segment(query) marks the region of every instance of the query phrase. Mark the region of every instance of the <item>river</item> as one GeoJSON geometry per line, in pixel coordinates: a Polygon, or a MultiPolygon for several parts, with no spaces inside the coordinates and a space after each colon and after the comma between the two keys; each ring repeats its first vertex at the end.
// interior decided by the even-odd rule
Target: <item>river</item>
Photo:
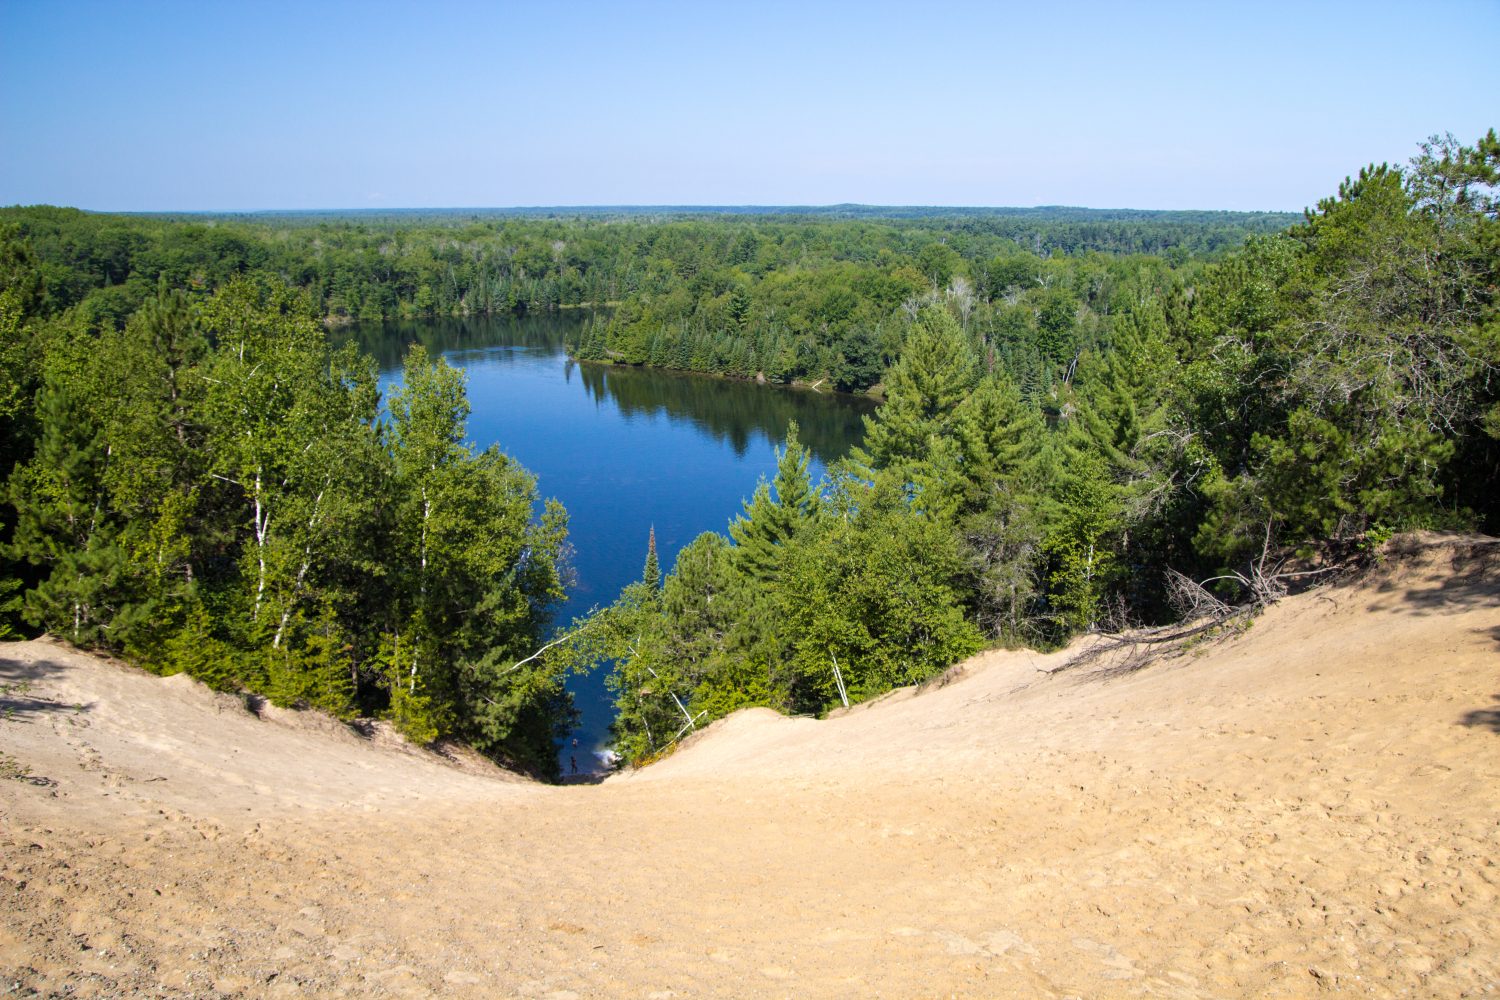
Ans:
{"type": "MultiPolygon", "coordinates": [[[[383,392],[398,380],[405,347],[417,341],[467,373],[471,414],[467,434],[477,449],[496,444],[538,476],[540,495],[559,499],[569,511],[575,583],[555,622],[558,628],[594,607],[610,604],[623,586],[641,576],[650,531],[654,528],[663,573],[670,569],[679,550],[703,531],[724,531],[760,478],[774,476],[776,449],[793,419],[814,459],[813,477],[863,439],[862,417],[874,408],[867,399],[647,370],[573,363],[563,347],[586,315],[566,313],[531,317],[421,320],[353,328],[348,334],[378,361],[383,392]]],[[[579,712],[579,767],[604,759],[613,711],[602,671],[568,680],[579,712]]]]}

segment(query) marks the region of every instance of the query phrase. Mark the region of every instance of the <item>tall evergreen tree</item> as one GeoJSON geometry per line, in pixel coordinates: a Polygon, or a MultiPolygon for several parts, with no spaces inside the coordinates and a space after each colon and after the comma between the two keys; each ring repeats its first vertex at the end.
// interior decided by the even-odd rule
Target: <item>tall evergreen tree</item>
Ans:
{"type": "Polygon", "coordinates": [[[957,442],[961,458],[963,489],[969,496],[965,506],[980,504],[996,483],[1015,480],[1025,476],[1040,447],[1043,428],[1038,410],[1024,402],[1014,383],[1003,372],[994,372],[981,379],[973,392],[956,407],[952,420],[952,435],[957,442]]]}
{"type": "Polygon", "coordinates": [[[887,468],[928,458],[933,440],[945,438],[951,430],[953,413],[978,380],[978,363],[959,325],[944,308],[935,305],[924,307],[918,314],[900,358],[884,380],[885,400],[873,418],[866,417],[866,440],[859,458],[867,464],[887,468]]]}
{"type": "Polygon", "coordinates": [[[661,571],[657,551],[654,524],[649,529],[647,554],[642,576],[642,582],[654,592],[661,589],[661,571]]]}
{"type": "Polygon", "coordinates": [[[1037,463],[1046,435],[1040,415],[1002,371],[988,374],[954,413],[953,432],[962,461],[952,478],[955,516],[975,617],[990,636],[1021,639],[1036,596],[1043,527],[1037,463]]]}
{"type": "Polygon", "coordinates": [[[777,473],[771,485],[761,480],[750,500],[744,503],[744,513],[729,524],[729,534],[736,544],[733,552],[736,568],[744,575],[761,582],[771,582],[779,577],[784,545],[817,515],[818,497],[809,477],[810,454],[799,440],[799,428],[794,420],[789,424],[784,446],[777,450],[777,473]]]}
{"type": "Polygon", "coordinates": [[[119,543],[119,525],[111,516],[104,481],[110,456],[98,427],[66,387],[49,385],[42,393],[39,409],[42,432],[34,459],[12,476],[10,498],[18,513],[12,552],[42,569],[42,580],[25,597],[25,614],[30,623],[55,632],[78,644],[106,644],[110,626],[124,601],[125,557],[119,543]]]}

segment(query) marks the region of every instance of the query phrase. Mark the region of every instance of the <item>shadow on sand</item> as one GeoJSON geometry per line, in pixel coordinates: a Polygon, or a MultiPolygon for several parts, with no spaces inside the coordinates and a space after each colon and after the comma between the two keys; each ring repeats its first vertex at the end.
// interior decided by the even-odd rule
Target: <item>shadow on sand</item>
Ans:
{"type": "Polygon", "coordinates": [[[1478,709],[1466,713],[1459,721],[1461,725],[1474,728],[1487,728],[1493,733],[1500,735],[1500,693],[1494,696],[1496,704],[1492,708],[1478,709]]]}
{"type": "Polygon", "coordinates": [[[4,647],[0,645],[0,721],[30,723],[46,715],[67,713],[72,714],[87,712],[93,708],[93,704],[67,704],[44,696],[36,692],[36,685],[51,675],[65,670],[62,664],[46,659],[28,663],[6,657],[4,647]]]}
{"type": "MultiPolygon", "coordinates": [[[[1378,598],[1368,606],[1371,611],[1397,610],[1416,615],[1456,613],[1476,607],[1493,605],[1500,593],[1500,538],[1458,537],[1438,544],[1450,558],[1449,570],[1438,580],[1417,584],[1391,579],[1373,588],[1378,598]]],[[[1436,547],[1433,542],[1419,538],[1395,540],[1386,556],[1393,560],[1419,558],[1436,547]]]]}

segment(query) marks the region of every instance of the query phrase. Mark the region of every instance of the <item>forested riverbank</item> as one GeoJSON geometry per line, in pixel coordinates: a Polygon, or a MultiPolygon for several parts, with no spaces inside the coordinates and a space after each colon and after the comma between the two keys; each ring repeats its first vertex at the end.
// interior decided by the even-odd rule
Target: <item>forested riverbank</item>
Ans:
{"type": "MultiPolygon", "coordinates": [[[[1043,279],[985,302],[959,274],[937,275],[889,321],[901,331],[899,357],[883,378],[885,402],[868,423],[865,447],[814,484],[795,432],[788,438],[774,482],[763,482],[726,533],[707,533],[685,549],[664,581],[654,558],[616,604],[581,624],[574,656],[586,663],[614,661],[618,748],[630,760],[650,759],[694,727],[748,705],[815,713],[928,679],[987,643],[1053,646],[1080,632],[1113,631],[1264,604],[1406,528],[1500,528],[1500,323],[1496,308],[1500,239],[1496,197],[1500,150],[1492,132],[1474,148],[1429,143],[1408,170],[1373,166],[1348,181],[1287,233],[1256,238],[1226,259],[1183,271],[1118,257],[1097,272],[1109,307],[1070,306],[1058,340],[1046,339],[1046,298],[1058,292],[1043,279]],[[1015,341],[998,334],[1008,314],[1031,324],[1015,341]]],[[[1053,274],[1087,273],[1088,261],[1069,261],[1053,274]]]]}
{"type": "Polygon", "coordinates": [[[1206,598],[1231,603],[1273,591],[1287,555],[1340,557],[1405,527],[1500,527],[1500,334],[1496,305],[1500,147],[1491,133],[1474,146],[1429,142],[1409,167],[1364,169],[1294,226],[1277,216],[981,211],[685,214],[288,216],[223,219],[97,216],[64,209],[4,209],[0,274],[5,574],[5,621],[124,653],[149,666],[334,709],[391,715],[414,737],[459,736],[494,754],[540,764],[568,714],[562,672],[613,661],[619,750],[631,761],[661,753],[683,731],[746,704],[810,713],[929,677],[986,643],[1058,644],[1077,632],[1168,621],[1206,598]],[[669,573],[647,552],[643,579],[539,657],[562,586],[563,511],[534,516],[535,481],[504,454],[465,449],[463,380],[418,350],[382,422],[370,358],[330,347],[319,320],[553,308],[601,300],[620,303],[579,337],[578,356],[775,380],[816,379],[885,396],[861,451],[814,484],[796,434],[788,437],[776,477],[750,495],[740,520],[687,546],[669,573]],[[1207,592],[1178,582],[1214,578],[1207,592]]]}
{"type": "Polygon", "coordinates": [[[1077,313],[1108,314],[1123,280],[1162,285],[1164,272],[1231,251],[1250,236],[1283,230],[1297,218],[1284,213],[1140,212],[1069,209],[884,209],[844,206],[827,209],[733,210],[665,209],[456,210],[437,212],[264,213],[245,215],[109,215],[46,207],[0,209],[0,225],[12,225],[30,247],[43,280],[43,311],[79,310],[94,324],[119,326],[154,294],[159,278],[175,288],[208,291],[239,275],[274,280],[298,290],[327,325],[421,317],[499,315],[606,304],[620,309],[573,345],[580,357],[776,381],[820,381],[852,392],[870,388],[900,352],[899,306],[957,279],[970,308],[1004,298],[1013,308],[977,318],[997,331],[997,342],[1014,345],[1036,381],[1052,378],[1048,359],[1095,335],[1097,323],[1077,313]]]}

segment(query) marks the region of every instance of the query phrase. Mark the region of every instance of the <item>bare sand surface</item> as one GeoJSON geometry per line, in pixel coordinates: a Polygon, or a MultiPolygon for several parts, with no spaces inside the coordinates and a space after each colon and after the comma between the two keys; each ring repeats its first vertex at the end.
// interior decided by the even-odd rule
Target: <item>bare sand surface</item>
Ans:
{"type": "Polygon", "coordinates": [[[904,691],[828,720],[786,719],[755,709],[719,722],[661,764],[593,786],[543,787],[469,759],[448,760],[305,713],[246,710],[241,700],[36,641],[0,648],[0,994],[89,996],[944,997],[1485,996],[1500,977],[1500,542],[1428,536],[1360,578],[1282,601],[1243,634],[1131,672],[1106,659],[1068,669],[1069,654],[986,653],[921,692],[904,691]]]}

